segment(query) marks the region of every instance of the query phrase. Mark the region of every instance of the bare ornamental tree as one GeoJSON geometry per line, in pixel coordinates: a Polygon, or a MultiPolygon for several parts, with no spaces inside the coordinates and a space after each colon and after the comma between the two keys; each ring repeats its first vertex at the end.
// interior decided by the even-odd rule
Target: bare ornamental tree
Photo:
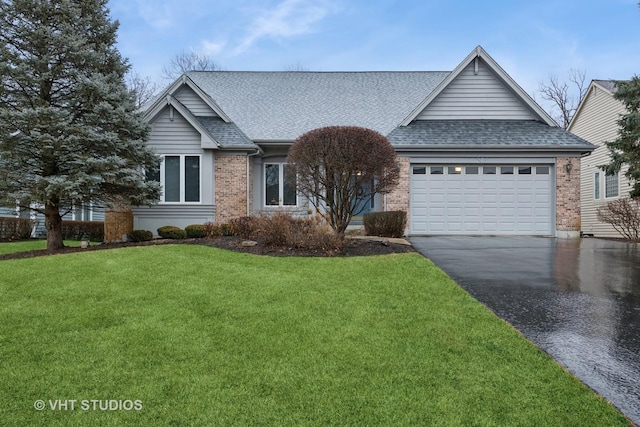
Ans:
{"type": "Polygon", "coordinates": [[[588,87],[586,80],[586,71],[571,69],[569,72],[569,83],[559,80],[556,75],[551,75],[548,81],[541,82],[539,85],[539,91],[543,99],[552,102],[552,107],[550,114],[554,120],[566,130],[573,117],[588,87]]]}
{"type": "Polygon", "coordinates": [[[162,72],[163,79],[174,80],[186,72],[191,71],[220,71],[223,69],[209,55],[193,51],[189,52],[183,50],[172,58],[168,66],[164,66],[162,72]]]}

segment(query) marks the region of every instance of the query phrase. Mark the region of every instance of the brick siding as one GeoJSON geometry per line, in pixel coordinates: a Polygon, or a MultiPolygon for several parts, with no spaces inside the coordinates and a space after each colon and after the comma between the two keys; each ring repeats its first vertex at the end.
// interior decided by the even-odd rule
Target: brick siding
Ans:
{"type": "Polygon", "coordinates": [[[410,180],[410,162],[408,157],[398,157],[398,163],[400,167],[400,178],[398,186],[391,192],[387,194],[385,211],[390,211],[401,210],[406,211],[409,215],[409,202],[410,180]]]}
{"type": "Polygon", "coordinates": [[[581,229],[580,218],[580,158],[556,158],[556,229],[559,231],[578,231],[581,229]],[[567,163],[572,165],[570,172],[567,171],[567,163]]]}
{"type": "MultiPolygon", "coordinates": [[[[234,218],[247,216],[247,157],[244,155],[232,155],[217,153],[215,160],[215,189],[216,223],[225,223],[234,218]]],[[[252,166],[250,163],[249,168],[249,178],[251,183],[252,166]]],[[[249,212],[251,212],[251,196],[249,199],[249,212]]]]}
{"type": "Polygon", "coordinates": [[[117,205],[116,207],[105,209],[104,230],[104,238],[105,242],[119,242],[123,241],[123,236],[133,232],[133,214],[130,207],[126,205],[117,205]]]}

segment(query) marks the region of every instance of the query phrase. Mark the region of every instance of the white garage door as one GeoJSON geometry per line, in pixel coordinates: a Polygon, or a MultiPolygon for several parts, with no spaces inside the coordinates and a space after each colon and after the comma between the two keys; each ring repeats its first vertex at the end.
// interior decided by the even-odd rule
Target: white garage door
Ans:
{"type": "Polygon", "coordinates": [[[551,235],[553,222],[552,183],[552,165],[411,165],[410,213],[410,234],[481,234],[526,235],[551,235]]]}

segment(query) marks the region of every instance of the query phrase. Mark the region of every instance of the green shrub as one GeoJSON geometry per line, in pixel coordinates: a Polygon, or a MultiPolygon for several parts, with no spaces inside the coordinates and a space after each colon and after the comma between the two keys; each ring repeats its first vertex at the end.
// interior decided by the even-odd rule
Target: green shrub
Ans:
{"type": "Polygon", "coordinates": [[[182,239],[186,238],[186,234],[185,230],[175,226],[164,226],[157,229],[158,235],[163,238],[168,239],[182,239]]]}
{"type": "Polygon", "coordinates": [[[229,225],[231,229],[230,231],[230,235],[237,236],[247,239],[254,238],[255,218],[251,217],[239,217],[237,218],[231,219],[229,225]]]}
{"type": "Polygon", "coordinates": [[[186,237],[189,238],[201,238],[205,237],[204,225],[200,224],[191,224],[193,225],[188,225],[185,229],[186,237]]]}
{"type": "Polygon", "coordinates": [[[406,211],[390,211],[386,212],[377,212],[365,214],[363,217],[363,221],[366,234],[371,236],[392,237],[402,237],[406,226],[407,216],[406,211]]]}
{"type": "Polygon", "coordinates": [[[133,230],[132,232],[127,235],[128,240],[132,242],[136,242],[151,241],[153,238],[153,234],[151,231],[147,230],[133,230]]]}
{"type": "Polygon", "coordinates": [[[80,221],[62,220],[62,231],[63,239],[80,240],[87,240],[101,242],[104,240],[104,222],[98,221],[80,221]]]}
{"type": "Polygon", "coordinates": [[[0,217],[0,241],[9,241],[30,239],[33,228],[35,224],[31,219],[24,218],[0,217]]]}

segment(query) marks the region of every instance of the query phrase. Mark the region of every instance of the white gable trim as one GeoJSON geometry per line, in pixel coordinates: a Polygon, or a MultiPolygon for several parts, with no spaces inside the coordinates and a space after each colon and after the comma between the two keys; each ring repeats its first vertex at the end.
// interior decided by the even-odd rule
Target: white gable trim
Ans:
{"type": "Polygon", "coordinates": [[[481,46],[477,46],[432,92],[402,121],[400,126],[407,126],[420,115],[425,108],[454,80],[458,77],[469,64],[479,58],[483,60],[490,70],[494,72],[503,83],[542,121],[551,126],[557,126],[554,120],[515,82],[488,54],[481,46]]]}
{"type": "Polygon", "coordinates": [[[585,104],[587,103],[587,98],[589,98],[596,90],[600,90],[612,97],[614,97],[613,93],[603,86],[597,83],[596,81],[592,80],[586,92],[576,110],[567,128],[567,130],[571,132],[574,124],[581,113],[585,104]]]}
{"type": "Polygon", "coordinates": [[[197,85],[185,74],[184,74],[179,78],[163,92],[153,104],[145,111],[144,115],[145,119],[149,120],[156,115],[150,112],[157,110],[157,104],[166,105],[163,100],[168,96],[173,96],[179,90],[181,86],[185,85],[192,89],[221,119],[227,123],[233,122],[216,102],[197,85]]]}
{"type": "Polygon", "coordinates": [[[186,107],[172,96],[167,94],[166,97],[160,99],[155,102],[152,108],[146,111],[144,117],[148,122],[152,122],[155,117],[168,106],[171,109],[173,109],[181,115],[201,136],[201,147],[204,149],[216,149],[220,148],[220,144],[215,139],[209,132],[195,117],[186,107]]]}

